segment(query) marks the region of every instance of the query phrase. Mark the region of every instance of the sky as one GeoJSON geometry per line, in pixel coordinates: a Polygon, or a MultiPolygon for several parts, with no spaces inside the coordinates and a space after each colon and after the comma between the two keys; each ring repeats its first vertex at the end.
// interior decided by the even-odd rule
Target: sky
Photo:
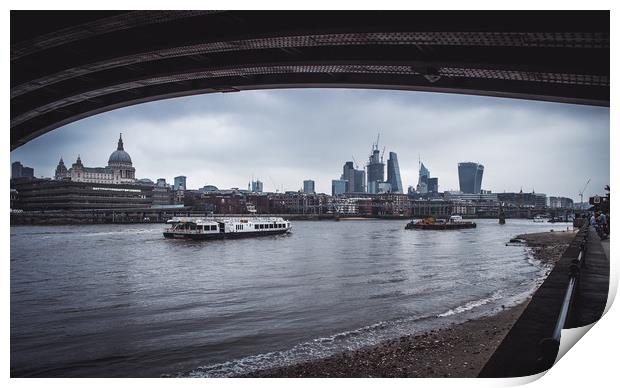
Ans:
{"type": "Polygon", "coordinates": [[[397,152],[404,188],[417,185],[419,159],[429,169],[432,177],[439,177],[439,191],[459,190],[457,163],[465,161],[479,162],[485,166],[482,188],[495,192],[532,191],[577,199],[587,180],[591,179],[583,197],[604,193],[603,188],[610,181],[610,108],[501,98],[421,92],[343,89],[291,89],[251,91],[184,97],[141,104],[104,113],[75,122],[47,133],[11,152],[11,162],[17,161],[34,168],[36,176],[51,177],[61,155],[68,168],[80,154],[84,166],[105,167],[110,154],[116,149],[119,132],[123,134],[125,150],[131,155],[137,178],[165,178],[170,183],[176,175],[186,175],[188,189],[197,189],[209,184],[222,189],[234,187],[246,188],[252,178],[262,180],[265,191],[302,189],[304,179],[315,179],[317,192],[331,193],[331,180],[340,178],[343,164],[353,158],[361,168],[366,164],[373,143],[380,133],[379,145],[387,160],[389,152],[397,152]]]}

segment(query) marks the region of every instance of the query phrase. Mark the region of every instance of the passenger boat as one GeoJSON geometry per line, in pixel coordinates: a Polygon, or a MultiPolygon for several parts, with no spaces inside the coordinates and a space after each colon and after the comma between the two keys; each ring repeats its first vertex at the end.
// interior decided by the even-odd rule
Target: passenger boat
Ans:
{"type": "Polygon", "coordinates": [[[163,232],[165,238],[201,240],[253,237],[291,233],[290,232],[292,228],[290,222],[280,217],[175,217],[167,222],[172,225],[163,232]]]}
{"type": "Polygon", "coordinates": [[[540,215],[536,215],[533,219],[533,222],[545,222],[545,221],[547,218],[540,215]]]}
{"type": "Polygon", "coordinates": [[[412,221],[405,226],[405,229],[437,230],[452,230],[457,229],[476,228],[476,223],[468,221],[463,221],[462,217],[458,215],[453,215],[447,220],[436,220],[435,218],[429,217],[416,222],[412,221]]]}

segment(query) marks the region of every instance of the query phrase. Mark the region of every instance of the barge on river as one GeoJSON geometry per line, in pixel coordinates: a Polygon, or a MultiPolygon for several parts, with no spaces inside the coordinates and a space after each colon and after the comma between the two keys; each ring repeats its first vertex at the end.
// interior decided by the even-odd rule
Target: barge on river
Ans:
{"type": "Polygon", "coordinates": [[[405,226],[405,229],[436,230],[448,230],[461,229],[476,228],[476,223],[468,221],[463,221],[462,217],[457,215],[453,215],[447,220],[437,220],[431,217],[427,218],[421,220],[416,222],[412,221],[405,226]]]}
{"type": "Polygon", "coordinates": [[[164,237],[168,238],[201,240],[239,238],[265,236],[290,233],[292,227],[290,222],[280,217],[175,217],[167,222],[172,225],[164,231],[164,237]]]}

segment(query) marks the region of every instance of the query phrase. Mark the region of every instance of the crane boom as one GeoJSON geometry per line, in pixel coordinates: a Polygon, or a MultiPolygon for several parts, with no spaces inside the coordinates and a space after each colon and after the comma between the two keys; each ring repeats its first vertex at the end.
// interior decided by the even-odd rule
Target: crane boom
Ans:
{"type": "Polygon", "coordinates": [[[591,178],[589,178],[584,186],[580,192],[579,191],[580,201],[581,205],[583,205],[583,194],[585,191],[585,190],[590,182],[591,178]]]}

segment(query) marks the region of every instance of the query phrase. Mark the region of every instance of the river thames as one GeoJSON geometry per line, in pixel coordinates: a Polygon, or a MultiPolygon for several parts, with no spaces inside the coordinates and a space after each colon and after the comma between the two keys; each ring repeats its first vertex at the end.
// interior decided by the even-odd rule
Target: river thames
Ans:
{"type": "Polygon", "coordinates": [[[161,224],[11,227],[11,376],[124,377],[194,376],[220,377],[317,358],[453,323],[488,315],[524,300],[537,288],[549,269],[531,257],[524,246],[506,246],[506,242],[517,234],[567,229],[568,223],[552,224],[510,219],[500,227],[495,220],[477,220],[477,229],[449,231],[404,230],[405,221],[370,220],[342,221],[294,221],[291,235],[220,241],[196,242],[163,239],[161,224]]]}

